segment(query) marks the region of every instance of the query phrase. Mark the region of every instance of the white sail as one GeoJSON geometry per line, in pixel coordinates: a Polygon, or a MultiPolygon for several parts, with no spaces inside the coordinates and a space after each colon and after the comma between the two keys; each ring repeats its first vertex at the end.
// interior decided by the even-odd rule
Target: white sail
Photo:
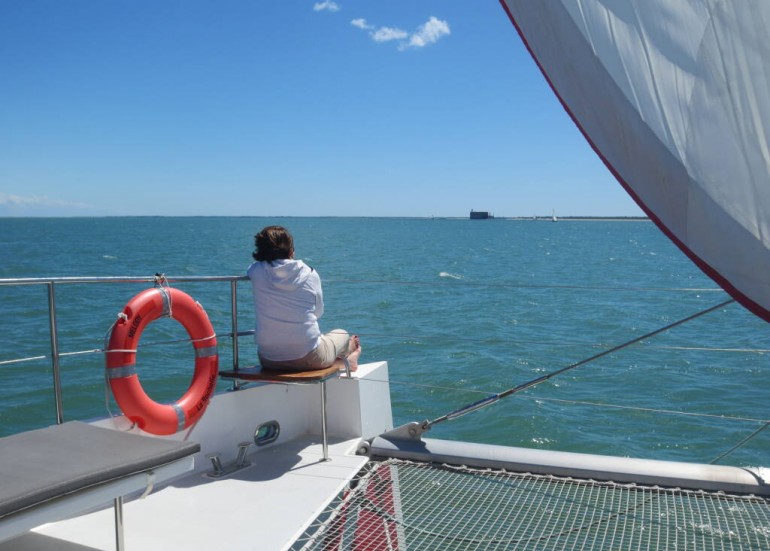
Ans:
{"type": "Polygon", "coordinates": [[[500,0],[532,55],[569,114],[618,180],[658,226],[713,279],[755,313],[770,321],[770,155],[768,129],[770,122],[770,2],[761,0],[500,0]]]}

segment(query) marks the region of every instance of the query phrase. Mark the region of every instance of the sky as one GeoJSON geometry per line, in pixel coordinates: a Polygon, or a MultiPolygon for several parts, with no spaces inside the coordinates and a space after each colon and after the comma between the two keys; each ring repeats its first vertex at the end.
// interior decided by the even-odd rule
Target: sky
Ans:
{"type": "Polygon", "coordinates": [[[0,216],[114,216],[118,215],[211,216],[466,216],[471,209],[492,211],[496,216],[637,216],[642,214],[585,142],[532,61],[498,0],[3,0],[0,4],[0,216]]]}

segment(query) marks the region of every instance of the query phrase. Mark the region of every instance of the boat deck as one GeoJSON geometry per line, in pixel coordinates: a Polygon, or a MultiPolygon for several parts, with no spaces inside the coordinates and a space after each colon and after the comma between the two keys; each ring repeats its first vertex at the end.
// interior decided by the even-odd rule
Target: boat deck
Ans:
{"type": "MultiPolygon", "coordinates": [[[[250,466],[223,478],[213,479],[200,472],[196,472],[154,492],[145,498],[127,500],[124,506],[125,544],[128,550],[217,549],[285,549],[346,485],[369,459],[354,455],[359,440],[332,440],[329,447],[330,461],[322,461],[322,448],[317,436],[305,436],[249,455],[250,466]]],[[[106,508],[62,522],[45,525],[23,536],[0,545],[0,551],[11,551],[35,549],[69,551],[115,549],[113,508],[106,508]]]]}

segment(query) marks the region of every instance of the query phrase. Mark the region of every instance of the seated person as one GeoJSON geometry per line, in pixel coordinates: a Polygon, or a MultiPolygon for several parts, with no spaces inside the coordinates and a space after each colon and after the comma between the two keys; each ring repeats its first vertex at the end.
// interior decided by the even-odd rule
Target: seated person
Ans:
{"type": "Polygon", "coordinates": [[[294,259],[293,238],[287,230],[280,226],[268,226],[255,236],[254,261],[246,271],[252,284],[256,315],[256,337],[259,359],[262,366],[269,369],[310,370],[331,367],[338,358],[347,358],[351,371],[356,371],[362,349],[358,336],[350,336],[345,330],[336,329],[322,335],[317,321],[325,311],[320,278],[316,271],[302,261],[294,259]]]}

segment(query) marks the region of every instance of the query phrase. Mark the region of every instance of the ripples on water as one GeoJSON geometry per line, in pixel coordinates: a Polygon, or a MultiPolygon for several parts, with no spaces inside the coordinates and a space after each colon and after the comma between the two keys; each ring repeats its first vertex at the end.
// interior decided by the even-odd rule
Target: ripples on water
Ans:
{"type": "MultiPolygon", "coordinates": [[[[249,263],[254,233],[266,224],[282,223],[294,233],[298,255],[316,268],[323,278],[327,310],[322,328],[341,326],[362,336],[365,360],[389,361],[395,422],[433,419],[492,393],[503,391],[581,360],[724,300],[724,295],[646,221],[558,221],[289,218],[102,218],[98,219],[0,219],[0,277],[93,276],[148,276],[160,271],[170,276],[242,274],[249,263]]],[[[711,460],[760,426],[756,423],[645,411],[649,409],[766,419],[767,356],[751,350],[770,348],[767,326],[734,304],[664,335],[580,367],[483,410],[435,427],[430,436],[554,449],[699,461],[711,460]]],[[[70,285],[57,285],[61,351],[102,349],[104,335],[125,303],[146,284],[70,285]]],[[[4,434],[54,421],[49,360],[0,366],[0,428],[4,434]]],[[[2,360],[49,354],[44,287],[0,287],[2,360]]],[[[190,381],[191,357],[188,344],[157,344],[141,349],[138,368],[145,388],[156,400],[174,401],[190,381]]],[[[97,353],[62,359],[65,418],[88,418],[105,414],[102,355],[97,353]]],[[[230,331],[229,284],[178,284],[202,303],[220,334],[230,331]]],[[[737,464],[767,464],[769,435],[763,433],[723,462],[737,464]]],[[[182,327],[168,319],[153,323],[143,334],[142,344],[163,343],[184,338],[182,327]]],[[[251,327],[252,319],[249,285],[239,284],[240,329],[251,327]]],[[[242,363],[252,362],[256,351],[249,337],[241,339],[242,363]]],[[[231,361],[231,345],[220,338],[223,365],[231,361]]]]}

